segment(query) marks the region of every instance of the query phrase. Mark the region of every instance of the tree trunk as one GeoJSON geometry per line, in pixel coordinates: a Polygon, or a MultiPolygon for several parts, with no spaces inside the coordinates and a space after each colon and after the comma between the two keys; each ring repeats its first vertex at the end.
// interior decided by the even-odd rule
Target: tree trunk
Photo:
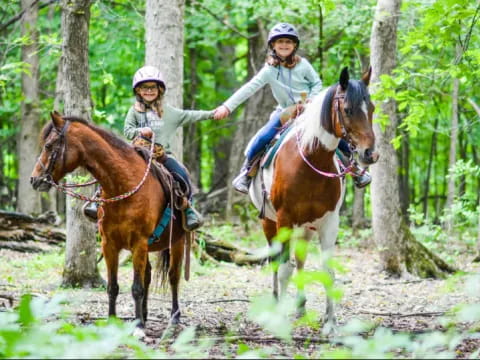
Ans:
{"type": "Polygon", "coordinates": [[[361,189],[354,187],[354,195],[352,211],[352,228],[354,232],[358,231],[358,230],[366,227],[366,221],[364,208],[364,204],[365,188],[361,188],[361,189]]]}
{"type": "MultiPolygon", "coordinates": [[[[183,108],[183,53],[184,35],[183,37],[184,0],[146,0],[146,7],[145,24],[146,54],[145,61],[146,65],[152,65],[156,67],[161,71],[165,78],[166,85],[165,102],[175,107],[179,108],[183,108]]],[[[178,160],[182,161],[182,152],[183,150],[182,139],[183,134],[182,129],[178,129],[176,135],[176,140],[173,144],[173,151],[178,160]]]]}
{"type": "MultiPolygon", "coordinates": [[[[198,124],[195,122],[189,124],[184,128],[183,147],[183,157],[185,166],[189,169],[191,177],[192,183],[201,188],[200,184],[201,174],[201,136],[198,124]]],[[[190,84],[188,91],[187,105],[189,109],[195,109],[198,79],[197,74],[197,53],[195,48],[186,47],[189,54],[190,84]]]]}
{"type": "MultiPolygon", "coordinates": [[[[243,119],[238,122],[238,126],[233,139],[232,148],[237,150],[231,153],[228,179],[227,183],[231,184],[232,180],[238,173],[245,158],[244,151],[249,141],[258,130],[268,121],[270,113],[275,109],[275,101],[269,87],[264,87],[247,101],[244,112],[243,119]]],[[[261,21],[258,20],[249,24],[248,34],[259,33],[259,37],[249,38],[248,43],[248,80],[252,78],[263,66],[265,62],[265,51],[266,47],[267,33],[261,21]]],[[[226,215],[228,219],[231,215],[234,201],[234,197],[238,195],[235,191],[232,186],[228,186],[227,207],[226,215]]],[[[245,200],[245,196],[241,195],[245,200]]]]}
{"type": "Polygon", "coordinates": [[[409,181],[410,177],[409,170],[409,154],[410,156],[409,147],[409,135],[406,131],[402,130],[403,135],[402,139],[402,143],[399,155],[400,157],[400,166],[401,166],[399,174],[400,194],[400,206],[402,215],[405,221],[409,223],[408,209],[410,204],[410,195],[409,181]]]}
{"type": "Polygon", "coordinates": [[[428,197],[430,190],[430,182],[432,167],[436,152],[437,136],[437,130],[439,121],[437,116],[435,120],[431,143],[431,147],[429,157],[427,172],[424,185],[424,189],[423,194],[424,192],[423,205],[423,212],[425,219],[428,214],[428,197]]]}
{"type": "MultiPolygon", "coordinates": [[[[449,163],[448,167],[450,171],[455,166],[456,160],[456,151],[458,139],[458,105],[459,89],[460,83],[458,78],[453,78],[452,101],[452,117],[450,135],[449,163]]],[[[447,199],[445,209],[448,215],[444,226],[448,233],[451,233],[453,229],[453,215],[451,212],[456,193],[455,182],[455,177],[451,174],[449,175],[447,186],[447,199]]],[[[460,51],[460,45],[457,43],[456,50],[456,55],[459,56],[460,51]]]]}
{"type": "MultiPolygon", "coordinates": [[[[90,0],[62,0],[62,24],[63,34],[62,53],[64,88],[64,113],[69,116],[81,117],[89,121],[91,120],[92,103],[90,96],[88,57],[88,34],[90,15],[90,0]]],[[[102,284],[96,265],[96,242],[95,227],[83,215],[81,209],[83,203],[75,199],[67,198],[66,223],[67,234],[66,249],[66,260],[63,275],[63,286],[85,287],[97,286],[102,284]]],[[[84,177],[87,173],[82,169],[74,172],[74,176],[79,175],[84,177]]],[[[80,191],[87,195],[92,195],[92,189],[80,191]]]]}
{"type": "Polygon", "coordinates": [[[38,33],[37,29],[38,3],[32,0],[22,0],[21,3],[24,12],[21,23],[22,29],[22,37],[26,38],[27,42],[22,47],[22,61],[29,65],[29,73],[22,73],[22,90],[24,97],[21,108],[21,127],[17,144],[18,162],[18,173],[19,177],[18,184],[17,211],[30,214],[39,214],[41,211],[40,193],[34,190],[29,181],[32,170],[36,161],[36,157],[31,155],[39,153],[38,140],[38,135],[40,131],[39,83],[38,33]]]}
{"type": "MultiPolygon", "coordinates": [[[[401,215],[399,194],[398,163],[397,154],[391,143],[398,124],[396,113],[396,104],[392,99],[381,104],[382,111],[389,117],[390,121],[383,131],[378,123],[374,124],[377,149],[381,155],[377,164],[372,167],[373,180],[371,190],[372,195],[373,229],[375,242],[380,250],[380,254],[384,270],[393,275],[399,276],[405,271],[424,277],[441,277],[445,271],[453,270],[431,254],[413,238],[401,215]]],[[[371,50],[372,78],[372,83],[377,84],[381,74],[391,74],[396,64],[396,49],[397,27],[401,0],[378,0],[372,30],[370,46],[371,50]]]]}

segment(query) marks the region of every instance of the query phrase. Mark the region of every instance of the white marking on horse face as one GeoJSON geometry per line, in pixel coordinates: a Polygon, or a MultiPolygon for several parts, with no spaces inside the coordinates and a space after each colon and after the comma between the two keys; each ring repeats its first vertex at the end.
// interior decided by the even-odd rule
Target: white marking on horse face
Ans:
{"type": "Polygon", "coordinates": [[[366,101],[363,101],[361,105],[361,109],[364,113],[367,119],[368,119],[368,107],[366,101]]]}

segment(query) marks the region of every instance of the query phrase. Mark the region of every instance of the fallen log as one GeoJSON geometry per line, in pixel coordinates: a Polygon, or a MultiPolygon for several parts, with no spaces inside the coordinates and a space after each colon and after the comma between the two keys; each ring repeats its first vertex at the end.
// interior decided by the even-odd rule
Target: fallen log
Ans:
{"type": "Polygon", "coordinates": [[[50,211],[35,217],[26,214],[15,212],[11,212],[0,210],[0,248],[13,250],[23,252],[46,252],[52,250],[52,245],[57,246],[64,243],[66,238],[66,234],[64,229],[58,227],[59,219],[55,212],[50,211]]]}

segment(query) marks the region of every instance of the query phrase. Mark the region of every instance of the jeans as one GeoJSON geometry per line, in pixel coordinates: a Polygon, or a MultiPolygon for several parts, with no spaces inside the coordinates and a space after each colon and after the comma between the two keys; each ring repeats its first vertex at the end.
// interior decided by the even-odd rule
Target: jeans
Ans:
{"type": "Polygon", "coordinates": [[[280,118],[281,110],[276,110],[271,116],[269,120],[266,125],[259,130],[250,144],[246,152],[247,160],[250,161],[261,151],[267,146],[281,127],[281,123],[280,118]]]}
{"type": "Polygon", "coordinates": [[[178,161],[173,157],[172,156],[168,156],[166,161],[162,164],[173,174],[178,174],[179,177],[187,184],[188,184],[189,190],[189,194],[187,194],[190,199],[192,195],[191,193],[192,187],[189,175],[186,168],[178,161]]]}

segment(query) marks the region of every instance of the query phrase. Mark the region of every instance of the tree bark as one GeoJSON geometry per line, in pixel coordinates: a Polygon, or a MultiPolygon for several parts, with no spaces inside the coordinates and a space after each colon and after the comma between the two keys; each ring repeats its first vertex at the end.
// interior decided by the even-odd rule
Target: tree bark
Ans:
{"type": "Polygon", "coordinates": [[[34,190],[29,181],[32,170],[36,161],[36,157],[31,155],[39,153],[38,136],[40,129],[39,86],[39,67],[38,44],[37,17],[38,19],[38,2],[31,0],[22,0],[21,4],[24,12],[21,23],[22,31],[22,37],[27,39],[26,43],[22,46],[22,61],[29,65],[29,73],[22,73],[22,91],[24,95],[24,99],[21,106],[21,114],[20,131],[17,144],[18,162],[18,172],[19,178],[18,183],[17,210],[24,213],[33,214],[39,214],[41,211],[41,201],[40,193],[34,190]]]}
{"type": "MultiPolygon", "coordinates": [[[[76,116],[91,121],[92,104],[90,96],[90,91],[88,59],[88,38],[91,0],[62,0],[62,26],[63,32],[62,53],[64,88],[64,114],[71,116],[76,116]]],[[[83,215],[81,209],[83,203],[75,199],[67,198],[66,225],[67,234],[66,249],[66,257],[63,275],[63,286],[83,287],[100,286],[102,282],[96,264],[96,242],[95,227],[83,215]]],[[[74,172],[74,176],[79,175],[84,177],[87,173],[82,169],[74,172]]],[[[82,190],[83,194],[92,195],[92,190],[82,190]]]]}
{"type": "MultiPolygon", "coordinates": [[[[268,120],[270,113],[275,109],[275,101],[269,87],[264,87],[248,100],[245,107],[243,118],[239,123],[233,139],[232,149],[238,149],[231,153],[228,179],[227,183],[230,184],[240,169],[245,158],[244,154],[244,150],[249,141],[253,136],[268,120]]],[[[265,54],[267,35],[267,31],[260,20],[250,23],[248,30],[248,34],[259,33],[259,36],[248,39],[248,80],[252,78],[263,66],[265,62],[265,54]]],[[[227,218],[232,217],[232,210],[237,194],[232,186],[228,186],[227,209],[226,214],[227,218]]],[[[246,201],[246,196],[242,196],[246,201]]]]}
{"type": "MultiPolygon", "coordinates": [[[[147,0],[146,5],[145,26],[146,52],[145,63],[156,67],[160,70],[165,78],[166,87],[165,102],[175,107],[179,108],[183,108],[183,50],[184,38],[183,34],[184,22],[184,0],[147,0]]],[[[183,133],[182,129],[178,129],[176,135],[176,140],[173,145],[173,151],[178,160],[182,161],[182,154],[183,148],[182,141],[183,133]]]]}
{"type": "MultiPolygon", "coordinates": [[[[397,153],[390,142],[395,135],[398,123],[395,101],[391,99],[381,104],[382,111],[389,117],[390,121],[383,130],[378,123],[374,124],[377,149],[381,155],[377,164],[372,167],[373,180],[371,190],[372,195],[373,229],[375,242],[379,249],[383,267],[389,274],[398,276],[407,271],[422,277],[441,277],[444,273],[453,270],[447,266],[416,241],[404,221],[401,214],[399,194],[398,163],[397,153]]],[[[400,12],[400,0],[379,0],[377,4],[370,42],[371,54],[373,92],[375,92],[375,86],[379,81],[380,75],[391,74],[396,65],[396,51],[397,25],[400,12]]]]}

